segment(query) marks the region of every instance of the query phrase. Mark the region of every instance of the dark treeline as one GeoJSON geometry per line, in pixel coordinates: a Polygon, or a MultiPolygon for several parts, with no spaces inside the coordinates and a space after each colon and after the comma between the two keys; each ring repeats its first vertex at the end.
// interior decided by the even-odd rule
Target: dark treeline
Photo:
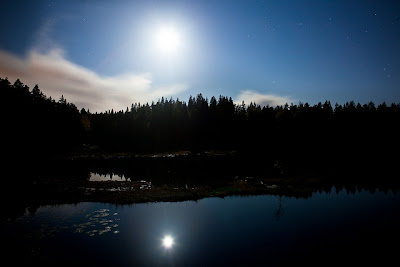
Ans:
{"type": "Polygon", "coordinates": [[[61,154],[78,148],[96,146],[103,152],[154,152],[180,150],[199,152],[210,150],[238,150],[242,155],[262,157],[270,163],[278,161],[280,168],[284,169],[288,166],[295,166],[297,170],[305,167],[318,168],[337,168],[350,165],[355,166],[378,166],[383,170],[394,165],[398,160],[400,104],[357,104],[352,101],[341,105],[337,104],[333,106],[329,101],[312,105],[303,103],[272,107],[268,106],[262,107],[254,103],[236,105],[231,98],[223,96],[213,97],[209,100],[200,94],[195,97],[190,97],[187,103],[179,100],[162,98],[155,103],[133,104],[125,110],[116,111],[112,110],[100,113],[92,113],[83,109],[79,111],[75,105],[68,102],[62,97],[57,101],[45,96],[36,85],[32,90],[18,80],[12,85],[7,79],[1,79],[0,83],[4,114],[6,138],[4,143],[10,145],[13,153],[33,156],[42,155],[61,154]]]}
{"type": "Polygon", "coordinates": [[[329,101],[311,106],[307,103],[303,104],[272,107],[268,106],[262,107],[254,103],[235,105],[231,98],[220,96],[218,100],[214,97],[209,101],[200,94],[195,97],[190,97],[188,103],[177,100],[163,98],[156,103],[148,104],[132,104],[131,108],[116,112],[112,110],[101,114],[82,113],[87,118],[90,140],[94,143],[114,151],[161,151],[177,149],[200,150],[221,149],[247,151],[253,151],[262,150],[266,153],[276,153],[281,156],[308,151],[316,148],[315,154],[320,149],[327,153],[331,149],[346,149],[353,150],[365,148],[369,152],[380,150],[370,145],[391,146],[396,144],[387,142],[395,137],[400,113],[400,106],[395,104],[388,106],[384,103],[376,106],[372,102],[364,105],[349,102],[343,105],[336,104],[333,108],[329,101]],[[384,137],[380,141],[377,137],[384,137]]]}
{"type": "Polygon", "coordinates": [[[50,97],[48,99],[41,91],[37,85],[31,90],[18,79],[12,84],[6,79],[0,79],[0,88],[2,97],[3,115],[3,147],[8,154],[7,157],[13,157],[34,159],[35,157],[48,155],[49,156],[70,151],[71,147],[75,146],[82,142],[84,136],[84,132],[81,123],[81,115],[76,106],[72,103],[68,103],[63,96],[57,102],[50,97]]]}

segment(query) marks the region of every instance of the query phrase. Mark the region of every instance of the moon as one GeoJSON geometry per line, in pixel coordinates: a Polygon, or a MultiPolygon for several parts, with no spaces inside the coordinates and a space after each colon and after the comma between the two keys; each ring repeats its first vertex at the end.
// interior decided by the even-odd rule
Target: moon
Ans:
{"type": "Polygon", "coordinates": [[[155,36],[155,43],[158,49],[162,52],[167,54],[171,54],[176,53],[179,49],[181,45],[181,35],[179,31],[176,28],[172,26],[165,26],[160,28],[157,32],[155,36]]]}
{"type": "Polygon", "coordinates": [[[173,246],[174,242],[174,239],[170,236],[168,235],[164,237],[162,241],[162,246],[163,244],[164,248],[169,249],[173,246]]]}

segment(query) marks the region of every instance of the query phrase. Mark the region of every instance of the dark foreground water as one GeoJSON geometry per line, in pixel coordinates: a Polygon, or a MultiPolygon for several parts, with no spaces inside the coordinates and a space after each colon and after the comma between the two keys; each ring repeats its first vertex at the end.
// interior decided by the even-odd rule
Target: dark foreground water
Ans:
{"type": "Polygon", "coordinates": [[[290,265],[303,263],[322,266],[333,264],[341,265],[371,263],[387,264],[398,261],[400,229],[400,194],[377,192],[373,193],[364,191],[348,194],[344,190],[337,192],[334,187],[330,193],[315,193],[311,198],[301,199],[265,195],[261,196],[214,198],[204,199],[196,202],[160,203],[140,204],[119,206],[101,203],[82,203],[74,205],[44,206],[35,211],[27,210],[26,215],[14,221],[1,224],[1,239],[3,244],[1,254],[3,262],[9,262],[15,265],[21,262],[46,262],[56,266],[62,264],[115,265],[245,265],[274,265],[285,264],[290,265]]]}

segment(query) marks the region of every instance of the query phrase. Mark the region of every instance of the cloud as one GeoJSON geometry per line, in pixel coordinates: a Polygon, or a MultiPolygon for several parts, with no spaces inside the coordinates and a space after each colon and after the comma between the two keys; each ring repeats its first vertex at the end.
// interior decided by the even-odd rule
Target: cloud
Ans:
{"type": "Polygon", "coordinates": [[[257,104],[261,106],[276,106],[285,105],[286,103],[290,103],[295,102],[294,100],[289,97],[285,96],[280,96],[272,94],[261,94],[255,91],[249,90],[245,90],[240,92],[240,93],[236,98],[234,103],[241,104],[243,100],[247,105],[251,103],[252,102],[257,104]]]}
{"type": "Polygon", "coordinates": [[[12,83],[18,78],[24,83],[32,88],[36,83],[46,96],[50,96],[54,99],[58,99],[62,95],[70,102],[74,103],[79,108],[83,107],[92,111],[103,111],[111,109],[117,110],[124,109],[132,104],[137,102],[144,103],[159,99],[163,96],[167,97],[175,95],[187,89],[187,84],[174,84],[166,87],[156,88],[152,85],[152,78],[150,73],[144,73],[136,74],[130,73],[113,76],[101,76],[95,72],[87,68],[82,67],[66,59],[64,51],[58,48],[51,48],[47,53],[41,52],[37,49],[31,50],[26,57],[20,57],[5,51],[0,51],[0,74],[1,78],[7,77],[12,83]]]}

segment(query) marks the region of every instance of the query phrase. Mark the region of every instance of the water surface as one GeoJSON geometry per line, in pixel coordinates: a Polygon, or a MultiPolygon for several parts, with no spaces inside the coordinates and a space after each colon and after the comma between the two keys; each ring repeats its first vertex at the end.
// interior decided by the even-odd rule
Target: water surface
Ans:
{"type": "Polygon", "coordinates": [[[322,265],[352,263],[356,264],[376,262],[382,264],[396,259],[400,234],[400,196],[390,191],[386,193],[361,191],[349,194],[344,190],[337,192],[334,187],[331,192],[314,193],[311,198],[306,199],[265,195],[259,196],[215,198],[173,203],[157,203],[126,205],[115,205],[100,203],[80,203],[76,205],[42,206],[36,210],[27,210],[26,215],[13,222],[2,223],[1,235],[8,249],[1,251],[5,260],[48,262],[54,264],[60,263],[102,265],[144,264],[161,266],[182,265],[242,265],[247,264],[270,265],[307,263],[311,265],[322,265]]]}

